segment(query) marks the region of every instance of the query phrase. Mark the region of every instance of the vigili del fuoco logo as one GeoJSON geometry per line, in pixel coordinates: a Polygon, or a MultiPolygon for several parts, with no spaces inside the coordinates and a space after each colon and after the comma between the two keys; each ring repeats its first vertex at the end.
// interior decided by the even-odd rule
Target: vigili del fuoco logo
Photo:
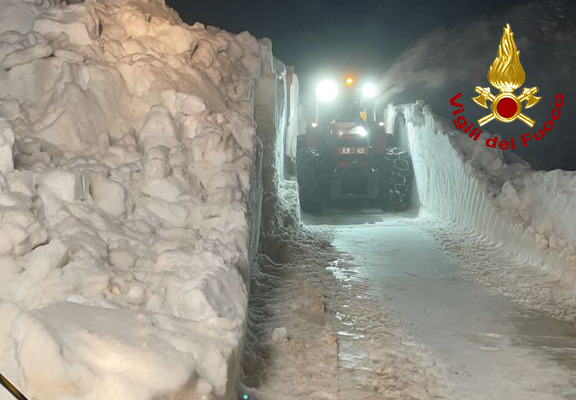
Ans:
{"type": "MultiPolygon", "coordinates": [[[[522,102],[525,102],[524,108],[529,109],[538,103],[543,98],[535,96],[538,91],[538,87],[524,88],[521,94],[517,96],[514,91],[524,84],[526,75],[520,61],[519,52],[514,41],[510,25],[506,24],[498,50],[497,56],[490,67],[488,74],[488,82],[501,92],[496,95],[492,93],[489,87],[484,88],[477,86],[474,90],[480,95],[471,99],[482,108],[490,109],[491,113],[477,121],[478,125],[482,126],[495,119],[504,123],[510,123],[518,119],[532,128],[536,122],[523,112],[522,102]],[[487,101],[491,102],[491,107],[488,106],[487,101]]],[[[562,94],[557,94],[554,101],[556,107],[551,113],[551,119],[544,124],[536,133],[527,133],[520,136],[522,143],[525,148],[533,136],[537,142],[553,129],[555,120],[559,118],[564,100],[562,94]]],[[[464,106],[456,101],[462,96],[460,92],[450,100],[450,104],[459,108],[452,113],[459,116],[454,119],[454,124],[457,129],[469,134],[470,138],[477,141],[482,131],[467,122],[463,114],[464,106]]],[[[500,149],[515,149],[515,141],[513,136],[510,141],[502,140],[498,143],[498,137],[486,139],[486,146],[496,148],[497,143],[500,149]]]]}

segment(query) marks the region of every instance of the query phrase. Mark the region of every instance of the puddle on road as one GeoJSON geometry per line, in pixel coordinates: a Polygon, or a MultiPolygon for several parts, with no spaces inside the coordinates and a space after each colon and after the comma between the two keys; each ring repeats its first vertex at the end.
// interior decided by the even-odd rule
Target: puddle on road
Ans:
{"type": "Polygon", "coordinates": [[[359,276],[356,266],[348,264],[343,259],[334,262],[327,268],[340,283],[333,299],[334,322],[338,349],[338,380],[341,399],[367,400],[386,399],[449,399],[447,388],[439,383],[442,379],[433,365],[427,361],[422,361],[426,358],[417,347],[407,345],[407,337],[397,323],[391,320],[391,313],[377,304],[369,293],[370,284],[359,276]],[[437,396],[430,396],[433,392],[437,396]]]}
{"type": "MultiPolygon", "coordinates": [[[[348,392],[352,389],[367,393],[362,394],[360,398],[364,398],[368,394],[374,394],[377,389],[374,385],[376,378],[374,368],[374,364],[371,362],[364,342],[366,338],[364,334],[345,330],[337,331],[339,372],[339,381],[347,383],[346,387],[348,392]]],[[[361,393],[354,393],[354,399],[361,393]]],[[[349,392],[348,397],[353,396],[349,392]]]]}
{"type": "Polygon", "coordinates": [[[370,329],[357,319],[364,312],[358,308],[358,302],[362,301],[359,296],[363,296],[359,289],[363,286],[357,272],[344,260],[336,260],[326,269],[340,282],[341,288],[348,294],[339,299],[335,312],[338,352],[339,382],[343,391],[341,398],[370,399],[379,392],[374,383],[377,377],[366,346],[366,335],[362,330],[370,329]]]}
{"type": "Polygon", "coordinates": [[[362,334],[358,334],[350,332],[342,331],[341,331],[337,332],[337,333],[340,338],[342,336],[347,337],[351,339],[356,339],[354,340],[362,339],[366,336],[362,334]]]}
{"type": "Polygon", "coordinates": [[[571,323],[554,319],[536,312],[530,311],[525,315],[512,317],[518,329],[518,334],[511,337],[509,342],[513,345],[545,350],[545,353],[548,358],[568,368],[573,371],[576,371],[576,327],[571,323]]]}
{"type": "Polygon", "coordinates": [[[365,366],[362,364],[366,361],[367,354],[354,354],[358,349],[355,345],[349,346],[350,342],[344,341],[339,347],[339,380],[342,382],[347,382],[346,388],[347,398],[360,398],[364,399],[378,391],[376,386],[372,383],[375,379],[372,365],[365,366]],[[361,395],[354,391],[361,391],[361,395]],[[350,394],[352,390],[356,394],[350,394]]]}
{"type": "Polygon", "coordinates": [[[345,283],[349,284],[361,282],[359,275],[347,261],[342,259],[331,261],[329,267],[325,268],[341,283],[345,283]]]}

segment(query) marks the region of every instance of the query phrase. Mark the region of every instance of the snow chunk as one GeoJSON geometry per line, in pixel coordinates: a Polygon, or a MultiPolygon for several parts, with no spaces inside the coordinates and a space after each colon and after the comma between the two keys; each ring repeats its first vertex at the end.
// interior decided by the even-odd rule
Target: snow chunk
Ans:
{"type": "Polygon", "coordinates": [[[0,117],[8,119],[9,121],[13,121],[20,117],[22,113],[21,106],[20,108],[20,103],[16,100],[9,97],[7,98],[0,99],[0,117]]]}
{"type": "Polygon", "coordinates": [[[38,59],[44,58],[50,56],[54,51],[45,38],[35,32],[31,32],[25,35],[15,31],[8,31],[0,34],[0,58],[2,61],[2,66],[6,69],[10,69],[16,66],[28,63],[38,59]]]}
{"type": "Polygon", "coordinates": [[[0,118],[0,173],[5,174],[14,170],[13,150],[15,141],[15,137],[12,128],[11,124],[4,118],[0,118]]]}
{"type": "Polygon", "coordinates": [[[169,150],[167,147],[160,145],[151,148],[147,151],[146,158],[144,164],[144,169],[145,175],[147,180],[159,180],[164,178],[168,176],[170,172],[169,155],[169,150]]]}
{"type": "Polygon", "coordinates": [[[184,26],[180,25],[176,25],[165,19],[149,15],[145,11],[132,8],[128,8],[122,10],[114,15],[113,19],[104,21],[105,24],[114,24],[115,26],[107,26],[108,30],[107,34],[117,40],[124,41],[124,50],[129,54],[143,52],[143,49],[151,50],[156,52],[177,54],[187,52],[191,52],[196,46],[196,38],[194,34],[184,26]]]}
{"type": "Polygon", "coordinates": [[[163,146],[169,148],[176,146],[179,143],[176,125],[169,111],[163,107],[158,106],[152,108],[148,114],[142,128],[138,133],[140,143],[143,149],[147,151],[156,146],[163,146]]]}
{"type": "Polygon", "coordinates": [[[13,30],[25,33],[31,29],[35,20],[39,14],[43,11],[43,7],[40,6],[31,2],[19,0],[0,0],[0,10],[3,10],[0,14],[0,32],[13,30]]]}
{"type": "Polygon", "coordinates": [[[172,115],[178,114],[178,113],[189,116],[197,116],[206,110],[206,103],[200,98],[191,94],[179,92],[172,90],[166,90],[162,92],[162,97],[164,105],[168,108],[172,115]]]}
{"type": "Polygon", "coordinates": [[[15,202],[13,205],[0,207],[0,232],[3,232],[0,236],[0,255],[22,255],[32,250],[33,248],[47,240],[47,233],[44,227],[36,217],[26,206],[19,202],[15,202]]]}
{"type": "Polygon", "coordinates": [[[42,14],[40,18],[35,21],[33,29],[49,38],[54,39],[63,34],[67,35],[69,41],[74,44],[81,45],[88,45],[98,38],[99,34],[99,20],[92,6],[87,4],[73,4],[63,8],[59,8],[53,7],[42,14]]]}
{"type": "Polygon", "coordinates": [[[286,328],[284,327],[280,327],[282,328],[275,328],[272,333],[271,336],[271,340],[274,342],[282,342],[287,340],[288,338],[288,333],[286,328]]]}
{"type": "Polygon", "coordinates": [[[18,50],[10,53],[6,55],[2,63],[3,67],[6,69],[10,69],[16,66],[28,63],[38,59],[45,58],[53,54],[53,48],[47,43],[37,43],[32,46],[22,50],[18,50]]]}
{"type": "Polygon", "coordinates": [[[101,210],[110,215],[117,218],[124,216],[128,209],[126,202],[126,189],[120,184],[99,174],[92,176],[90,180],[90,187],[94,202],[101,210]]]}
{"type": "Polygon", "coordinates": [[[33,290],[54,270],[63,267],[68,261],[69,251],[68,247],[60,240],[54,240],[47,244],[36,248],[24,257],[23,262],[24,273],[21,278],[25,283],[19,290],[24,297],[27,294],[22,292],[33,290]]]}
{"type": "Polygon", "coordinates": [[[50,171],[42,176],[39,182],[39,193],[45,193],[47,191],[62,201],[72,202],[79,201],[84,197],[84,184],[83,177],[79,174],[72,171],[60,170],[58,171],[50,171]]]}
{"type": "Polygon", "coordinates": [[[237,346],[233,332],[228,332],[226,326],[218,327],[217,322],[212,324],[219,332],[218,336],[210,337],[205,331],[210,328],[204,324],[186,324],[173,318],[146,312],[106,309],[68,303],[57,303],[44,309],[27,313],[8,303],[0,303],[0,332],[5,332],[10,339],[12,352],[7,351],[3,356],[13,359],[15,352],[20,358],[20,367],[26,377],[26,382],[21,382],[17,374],[14,381],[32,397],[53,399],[72,397],[93,398],[88,394],[94,391],[93,382],[98,380],[98,392],[107,399],[118,400],[129,394],[138,398],[157,398],[165,393],[179,393],[188,398],[200,398],[213,395],[222,396],[228,375],[227,366],[234,355],[233,349],[237,346]],[[37,358],[38,346],[43,349],[41,358],[37,358]],[[205,363],[205,368],[199,368],[199,362],[205,363]]]}

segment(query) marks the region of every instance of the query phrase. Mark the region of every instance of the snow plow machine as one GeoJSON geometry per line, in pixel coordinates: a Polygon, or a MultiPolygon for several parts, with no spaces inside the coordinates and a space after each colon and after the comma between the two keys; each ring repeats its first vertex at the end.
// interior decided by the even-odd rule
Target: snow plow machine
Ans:
{"type": "Polygon", "coordinates": [[[385,211],[403,211],[409,207],[411,188],[413,177],[412,160],[407,149],[398,147],[398,140],[394,135],[387,133],[384,122],[377,119],[375,109],[375,99],[377,95],[377,87],[369,83],[358,86],[355,78],[348,76],[340,85],[334,80],[321,81],[316,89],[316,106],[315,121],[307,125],[306,132],[298,136],[298,148],[296,162],[296,172],[299,190],[300,203],[302,211],[313,214],[321,212],[324,206],[350,200],[370,201],[385,211]]]}

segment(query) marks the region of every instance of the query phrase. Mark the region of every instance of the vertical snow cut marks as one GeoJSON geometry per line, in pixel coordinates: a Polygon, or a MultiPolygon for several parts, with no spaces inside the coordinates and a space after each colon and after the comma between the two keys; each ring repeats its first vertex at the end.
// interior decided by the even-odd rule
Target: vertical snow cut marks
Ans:
{"type": "Polygon", "coordinates": [[[466,231],[484,245],[489,246],[512,262],[506,272],[495,266],[495,271],[472,271],[482,281],[490,274],[495,277],[491,283],[532,307],[544,309],[569,319],[575,318],[573,287],[576,283],[576,236],[573,200],[576,178],[575,173],[568,171],[535,171],[524,161],[513,154],[506,160],[500,150],[487,148],[482,143],[494,136],[482,132],[479,142],[472,141],[465,135],[451,128],[452,123],[441,119],[420,103],[415,105],[392,107],[387,108],[388,118],[405,118],[406,125],[401,134],[409,139],[419,197],[425,211],[453,224],[455,231],[466,231]]]}

